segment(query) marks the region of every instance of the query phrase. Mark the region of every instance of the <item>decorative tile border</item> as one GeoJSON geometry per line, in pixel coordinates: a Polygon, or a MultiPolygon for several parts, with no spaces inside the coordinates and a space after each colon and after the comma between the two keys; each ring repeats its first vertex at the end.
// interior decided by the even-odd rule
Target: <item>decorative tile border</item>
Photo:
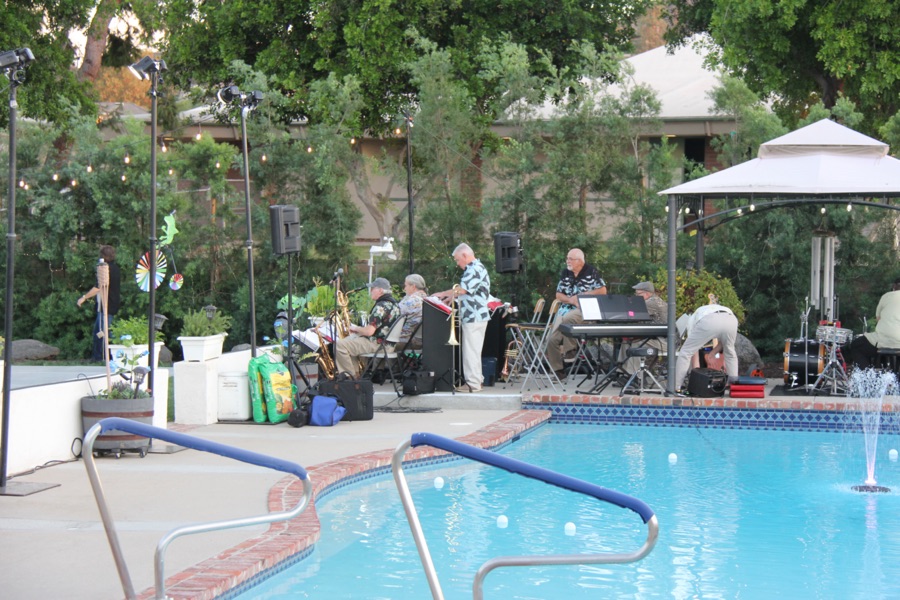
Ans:
{"type": "MultiPolygon", "coordinates": [[[[232,598],[262,580],[290,566],[308,555],[319,538],[320,527],[315,508],[316,501],[344,487],[389,472],[393,448],[335,460],[307,469],[314,487],[313,502],[301,515],[289,521],[270,524],[267,531],[171,577],[166,580],[166,597],[174,600],[208,600],[232,598]]],[[[480,448],[497,448],[509,443],[530,430],[550,420],[551,412],[546,410],[520,410],[458,440],[480,448]]],[[[270,491],[268,503],[270,512],[283,511],[295,506],[302,495],[302,483],[290,475],[277,482],[270,491]]],[[[410,448],[403,461],[418,468],[458,458],[430,447],[410,448]]],[[[151,588],[142,592],[138,598],[149,600],[156,596],[151,588]]]]}
{"type": "MultiPolygon", "coordinates": [[[[788,398],[774,397],[759,399],[717,398],[667,398],[656,396],[636,397],[577,395],[565,396],[542,394],[523,397],[522,409],[546,409],[553,413],[552,421],[559,423],[595,423],[629,425],[687,427],[705,427],[791,431],[858,432],[862,430],[862,414],[857,400],[842,398],[788,398]]],[[[900,403],[896,396],[888,396],[882,406],[881,431],[887,433],[900,433],[900,403]]]]}

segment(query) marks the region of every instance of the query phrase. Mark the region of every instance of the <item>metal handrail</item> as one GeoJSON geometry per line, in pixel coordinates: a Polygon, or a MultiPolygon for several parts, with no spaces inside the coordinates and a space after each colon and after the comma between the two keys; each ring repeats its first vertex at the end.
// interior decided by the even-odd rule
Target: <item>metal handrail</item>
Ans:
{"type": "Polygon", "coordinates": [[[652,509],[644,502],[634,497],[543,468],[437,435],[428,433],[416,433],[397,447],[392,456],[392,471],[401,499],[434,600],[443,600],[443,593],[437,575],[412,498],[402,466],[403,457],[409,448],[426,445],[517,474],[544,482],[571,491],[583,494],[637,513],[648,528],[647,538],[640,548],[630,553],[612,553],[498,557],[487,560],[477,571],[473,585],[473,599],[483,600],[483,581],[489,572],[498,567],[509,566],[561,565],[584,564],[623,564],[640,560],[651,552],[658,538],[658,521],[652,509]]]}
{"type": "Polygon", "coordinates": [[[136,596],[118,538],[115,525],[106,502],[92,452],[94,442],[101,433],[112,430],[123,431],[149,438],[161,440],[184,447],[211,453],[243,462],[295,475],[303,482],[303,495],[295,507],[288,511],[267,514],[262,516],[201,523],[175,528],[159,540],[155,554],[155,596],[157,600],[165,600],[164,554],[169,544],[180,536],[239,527],[265,524],[290,519],[298,515],[309,505],[312,495],[312,486],[308,475],[304,468],[293,462],[176,432],[144,424],[128,419],[115,417],[103,419],[90,428],[85,437],[82,454],[126,598],[132,600],[136,596]]]}

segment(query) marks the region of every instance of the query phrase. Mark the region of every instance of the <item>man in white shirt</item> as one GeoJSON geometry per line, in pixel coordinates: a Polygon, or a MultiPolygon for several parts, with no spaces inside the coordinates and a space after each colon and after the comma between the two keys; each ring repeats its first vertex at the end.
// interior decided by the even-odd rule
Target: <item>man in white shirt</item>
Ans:
{"type": "Polygon", "coordinates": [[[730,308],[717,304],[709,304],[699,307],[691,316],[687,325],[687,337],[677,354],[676,369],[674,383],[676,388],[682,387],[686,376],[690,368],[692,356],[710,342],[713,338],[717,338],[723,349],[725,360],[725,368],[730,382],[735,380],[738,376],[738,360],[735,348],[735,344],[737,336],[738,321],[730,308]]]}
{"type": "Polygon", "coordinates": [[[852,363],[858,368],[865,368],[873,366],[879,348],[900,348],[900,278],[893,283],[892,291],[885,293],[881,298],[877,306],[875,315],[877,322],[875,332],[868,332],[854,340],[851,344],[849,350],[849,356],[852,363]]]}

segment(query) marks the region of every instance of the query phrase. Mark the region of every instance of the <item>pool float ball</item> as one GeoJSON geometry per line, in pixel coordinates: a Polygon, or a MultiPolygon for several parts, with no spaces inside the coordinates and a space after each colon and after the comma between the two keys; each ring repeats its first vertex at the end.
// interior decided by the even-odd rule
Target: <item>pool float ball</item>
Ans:
{"type": "Polygon", "coordinates": [[[439,490],[443,488],[444,484],[444,479],[441,477],[436,477],[434,480],[434,487],[439,490]]]}
{"type": "Polygon", "coordinates": [[[564,531],[565,535],[570,536],[574,536],[576,533],[576,525],[572,522],[567,522],[564,527],[564,531]]]}
{"type": "Polygon", "coordinates": [[[668,460],[670,464],[676,464],[678,460],[678,456],[674,453],[670,453],[668,456],[668,460]]]}
{"type": "Polygon", "coordinates": [[[508,520],[507,516],[503,515],[501,515],[497,517],[497,527],[501,529],[504,529],[508,527],[508,520]]]}
{"type": "Polygon", "coordinates": [[[889,454],[889,459],[892,461],[896,462],[898,459],[898,451],[895,449],[890,449],[889,454]]]}

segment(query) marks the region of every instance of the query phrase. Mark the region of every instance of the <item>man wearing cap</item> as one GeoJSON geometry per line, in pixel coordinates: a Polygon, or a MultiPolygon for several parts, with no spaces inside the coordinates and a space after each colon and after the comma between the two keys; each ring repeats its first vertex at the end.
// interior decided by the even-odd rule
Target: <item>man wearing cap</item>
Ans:
{"type": "Polygon", "coordinates": [[[484,338],[490,317],[488,306],[488,299],[490,295],[490,279],[486,268],[475,256],[471,246],[462,242],[453,250],[452,257],[458,266],[464,270],[458,287],[434,294],[441,299],[450,303],[457,297],[459,304],[459,319],[461,326],[462,364],[465,383],[456,388],[456,391],[467,393],[480,391],[484,380],[481,361],[484,338]]]}
{"type": "Polygon", "coordinates": [[[344,372],[350,374],[353,379],[358,379],[360,370],[359,357],[363,354],[375,352],[387,336],[391,326],[400,315],[400,311],[397,301],[391,296],[391,285],[387,279],[378,277],[368,285],[370,297],[376,302],[369,314],[366,326],[351,324],[349,328],[352,335],[335,341],[335,366],[338,373],[344,372]]]}
{"type": "Polygon", "coordinates": [[[849,355],[851,362],[858,368],[866,368],[874,365],[879,348],[900,348],[900,278],[892,284],[892,290],[882,296],[877,306],[875,314],[877,324],[874,332],[868,332],[858,337],[850,344],[849,355]]]}
{"type": "Polygon", "coordinates": [[[690,317],[687,324],[687,337],[679,350],[677,354],[675,377],[673,381],[676,388],[681,387],[691,366],[692,357],[702,348],[715,338],[719,340],[725,359],[725,369],[730,383],[738,377],[738,360],[735,348],[735,344],[737,336],[738,321],[731,309],[715,303],[700,306],[690,317]]]}
{"type": "MultiPolygon", "coordinates": [[[[649,281],[644,281],[633,286],[636,295],[644,299],[646,305],[653,324],[667,324],[668,311],[666,302],[656,294],[654,284],[649,281]]],[[[623,343],[621,356],[625,357],[628,349],[632,347],[652,347],[658,351],[658,355],[664,352],[666,348],[666,338],[660,337],[634,343],[628,342],[623,343]]],[[[630,357],[623,363],[623,368],[627,373],[632,374],[640,368],[640,357],[630,357]]]]}
{"type": "Polygon", "coordinates": [[[546,353],[548,363],[560,379],[564,379],[566,375],[563,356],[577,348],[577,341],[562,334],[558,327],[562,323],[581,324],[585,322],[577,300],[579,294],[603,295],[607,293],[606,284],[595,267],[586,264],[583,250],[573,248],[566,255],[566,266],[562,271],[556,292],[556,298],[561,303],[554,330],[549,337],[546,353]]]}

